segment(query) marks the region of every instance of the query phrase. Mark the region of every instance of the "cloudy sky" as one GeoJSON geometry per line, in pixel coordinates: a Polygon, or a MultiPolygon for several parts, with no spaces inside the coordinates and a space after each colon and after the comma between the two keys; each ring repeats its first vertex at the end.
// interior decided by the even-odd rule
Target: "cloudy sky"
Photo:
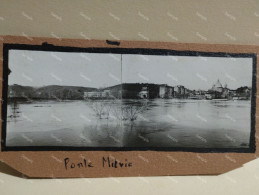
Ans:
{"type": "Polygon", "coordinates": [[[106,87],[122,83],[146,83],[167,84],[172,86],[179,85],[183,85],[190,89],[202,89],[207,90],[219,79],[222,84],[227,84],[230,89],[235,89],[241,86],[251,86],[252,80],[252,58],[203,57],[175,56],[154,56],[126,54],[121,56],[120,54],[98,54],[80,53],[54,52],[11,50],[9,52],[9,67],[12,72],[9,76],[9,85],[16,84],[31,86],[62,85],[94,87],[106,87]]]}

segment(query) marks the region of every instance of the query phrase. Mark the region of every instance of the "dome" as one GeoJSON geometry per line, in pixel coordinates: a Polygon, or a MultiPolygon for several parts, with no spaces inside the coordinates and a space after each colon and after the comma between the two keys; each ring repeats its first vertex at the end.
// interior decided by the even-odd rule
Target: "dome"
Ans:
{"type": "Polygon", "coordinates": [[[218,79],[217,82],[215,84],[215,88],[222,88],[222,85],[218,79]]]}

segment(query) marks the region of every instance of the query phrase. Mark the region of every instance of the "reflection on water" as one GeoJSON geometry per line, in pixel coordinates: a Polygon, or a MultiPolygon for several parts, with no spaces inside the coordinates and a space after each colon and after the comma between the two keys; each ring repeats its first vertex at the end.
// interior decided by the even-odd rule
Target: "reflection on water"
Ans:
{"type": "Polygon", "coordinates": [[[10,103],[10,111],[11,111],[9,116],[8,117],[8,118],[14,120],[12,121],[17,122],[17,118],[18,118],[20,113],[19,108],[19,103],[16,102],[18,101],[14,101],[10,103]]]}
{"type": "Polygon", "coordinates": [[[101,147],[204,147],[223,148],[248,147],[250,134],[250,101],[217,101],[162,99],[148,100],[125,100],[121,101],[117,100],[73,101],[65,101],[61,102],[49,101],[42,101],[31,103],[21,103],[13,102],[8,105],[7,136],[7,146],[78,146],[101,147]]]}

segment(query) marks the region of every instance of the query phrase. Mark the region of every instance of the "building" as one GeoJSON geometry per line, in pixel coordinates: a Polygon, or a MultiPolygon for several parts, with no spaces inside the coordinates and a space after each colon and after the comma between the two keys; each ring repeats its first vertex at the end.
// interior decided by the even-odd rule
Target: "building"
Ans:
{"type": "Polygon", "coordinates": [[[240,87],[237,89],[236,89],[235,93],[236,91],[235,95],[237,99],[246,100],[251,99],[251,95],[252,91],[251,87],[243,86],[245,87],[240,87]]]}
{"type": "Polygon", "coordinates": [[[218,79],[215,84],[214,83],[212,87],[209,91],[209,95],[210,94],[212,99],[229,99],[231,98],[230,94],[230,90],[228,88],[226,83],[224,87],[223,86],[219,80],[220,79],[218,79]]]}
{"type": "Polygon", "coordinates": [[[219,80],[219,78],[215,84],[214,83],[211,89],[211,91],[222,93],[223,91],[223,87],[219,80]]]}
{"type": "Polygon", "coordinates": [[[140,97],[138,98],[145,99],[149,98],[149,94],[148,87],[144,86],[146,87],[142,87],[142,89],[139,93],[138,95],[140,97]]]}
{"type": "Polygon", "coordinates": [[[108,98],[112,97],[111,91],[106,89],[106,91],[105,89],[102,93],[102,97],[104,97],[108,98]]]}
{"type": "Polygon", "coordinates": [[[174,95],[174,87],[169,86],[165,84],[161,85],[159,87],[159,97],[162,98],[172,98],[174,95]]]}
{"type": "Polygon", "coordinates": [[[205,99],[210,100],[212,99],[212,95],[208,93],[205,94],[205,99]]]}
{"type": "Polygon", "coordinates": [[[178,85],[174,87],[174,97],[178,98],[182,98],[186,97],[187,93],[187,89],[185,87],[181,85],[178,85]]]}
{"type": "Polygon", "coordinates": [[[169,98],[173,98],[174,96],[174,87],[168,87],[168,96],[169,98]]]}
{"type": "Polygon", "coordinates": [[[100,99],[105,98],[103,99],[108,98],[112,98],[112,96],[110,90],[104,90],[102,91],[90,91],[84,92],[84,99],[100,99]]]}
{"type": "Polygon", "coordinates": [[[124,99],[133,99],[146,98],[150,99],[159,98],[159,86],[161,86],[157,84],[145,83],[122,83],[124,84],[117,85],[116,88],[112,87],[108,88],[112,91],[112,94],[116,94],[116,92],[120,92],[120,97],[124,99]]]}
{"type": "Polygon", "coordinates": [[[159,97],[161,98],[165,98],[166,94],[166,85],[160,85],[159,90],[159,97]]]}
{"type": "Polygon", "coordinates": [[[101,92],[99,91],[92,91],[90,92],[84,92],[84,97],[85,99],[90,98],[97,98],[101,97],[101,92]]]}

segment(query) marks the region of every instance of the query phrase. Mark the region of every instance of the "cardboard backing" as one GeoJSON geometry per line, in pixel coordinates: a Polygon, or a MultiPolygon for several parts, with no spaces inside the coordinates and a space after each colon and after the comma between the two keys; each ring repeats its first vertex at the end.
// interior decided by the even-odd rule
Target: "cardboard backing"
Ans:
{"type": "MultiPolygon", "coordinates": [[[[214,175],[224,173],[242,166],[243,164],[256,158],[259,152],[256,149],[255,153],[216,153],[182,152],[172,151],[174,152],[152,151],[3,151],[0,147],[0,160],[20,172],[29,177],[52,178],[95,177],[113,177],[136,176],[189,175],[214,175]],[[109,157],[122,162],[126,159],[132,163],[132,167],[122,168],[103,167],[102,162],[103,157],[109,157]],[[85,167],[70,169],[65,169],[64,162],[64,158],[69,158],[71,162],[79,163],[86,159],[92,163],[94,167],[85,167]]],[[[64,46],[86,48],[92,47],[105,48],[139,48],[162,49],[167,49],[181,51],[216,52],[239,53],[252,53],[259,54],[259,46],[239,45],[211,44],[176,43],[164,42],[118,41],[94,40],[66,39],[45,38],[6,36],[0,38],[0,70],[1,80],[3,77],[3,43],[41,45],[45,42],[58,46],[64,46]]],[[[259,132],[255,131],[256,148],[258,148],[258,142],[259,132]]],[[[2,82],[0,85],[0,92],[2,98],[2,82]]],[[[258,119],[256,119],[256,130],[258,127],[258,119]]],[[[258,112],[258,106],[256,106],[256,113],[258,112]]],[[[0,135],[2,138],[2,131],[0,131],[0,135]]],[[[256,98],[256,105],[258,101],[256,98]]]]}

